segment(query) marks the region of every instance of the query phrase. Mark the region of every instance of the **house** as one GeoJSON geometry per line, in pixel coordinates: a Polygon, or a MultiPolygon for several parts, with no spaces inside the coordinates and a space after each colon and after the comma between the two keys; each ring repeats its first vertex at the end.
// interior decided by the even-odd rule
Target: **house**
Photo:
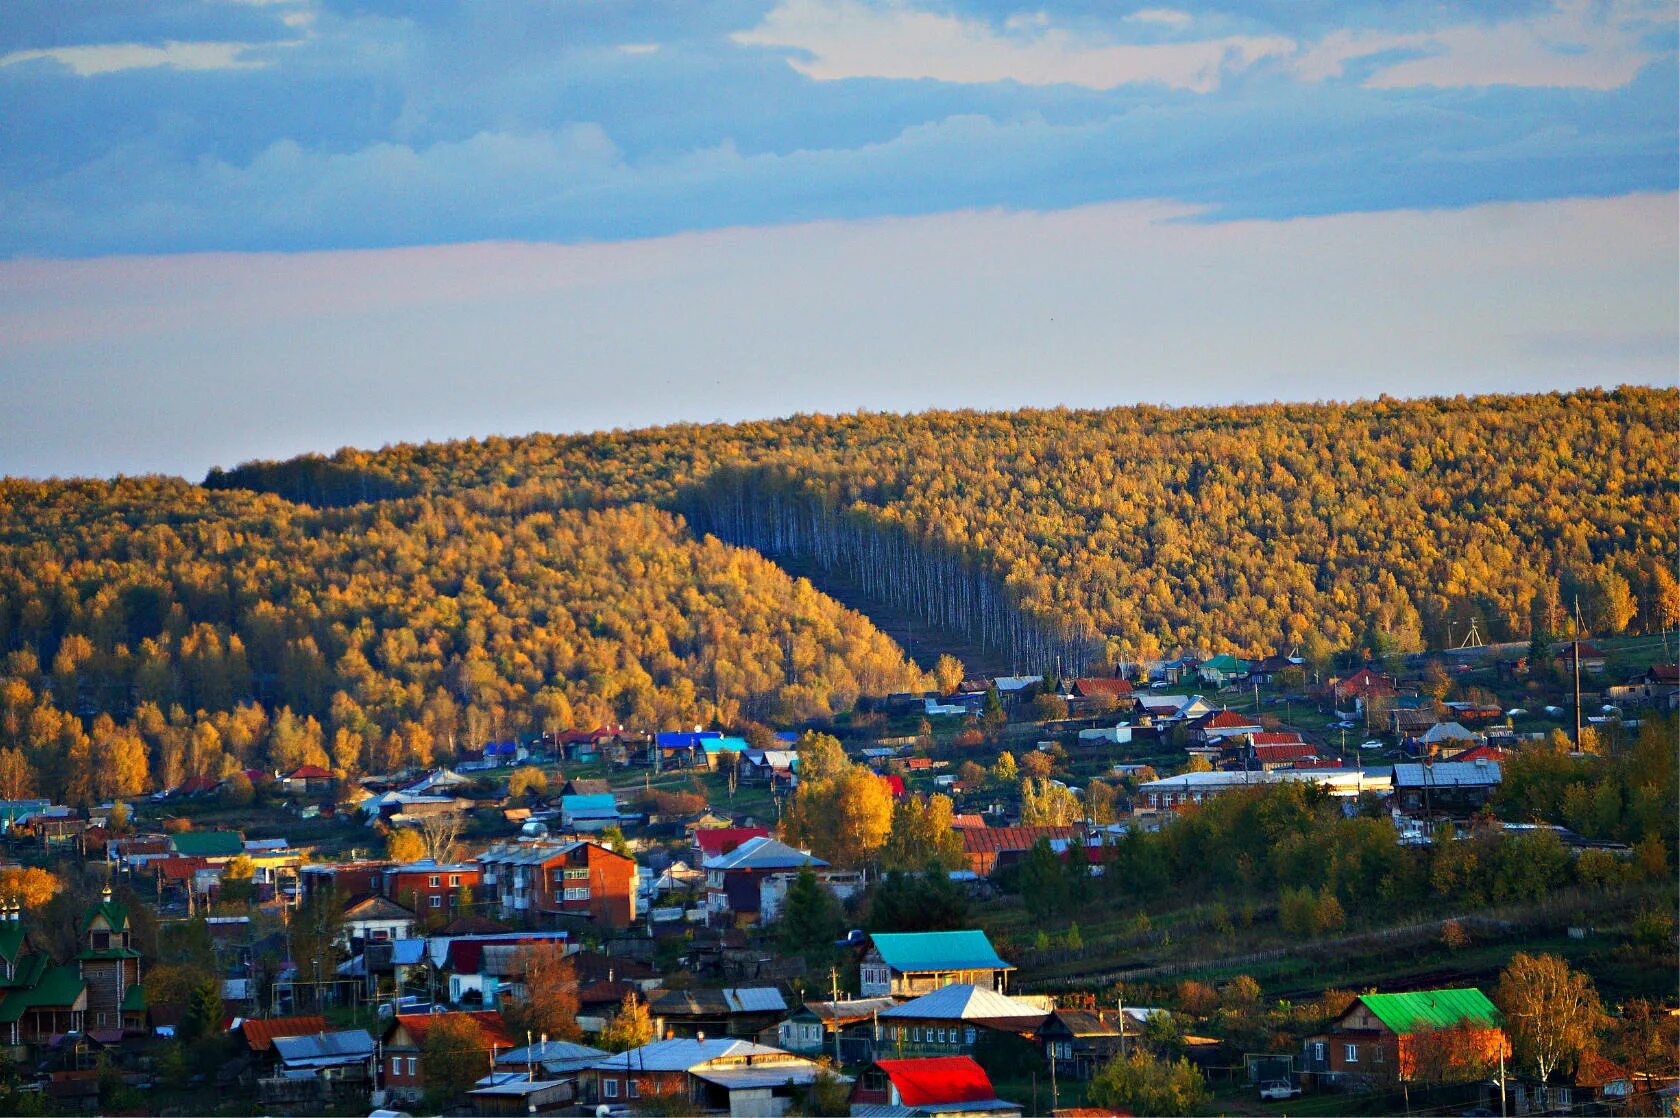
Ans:
{"type": "Polygon", "coordinates": [[[186,831],[171,836],[171,843],[176,854],[183,857],[204,859],[207,864],[221,864],[245,853],[243,836],[239,832],[227,831],[186,831]]]}
{"type": "Polygon", "coordinates": [[[0,1038],[9,1046],[38,1045],[63,1034],[82,1031],[87,1007],[87,989],[78,966],[54,964],[50,956],[36,947],[23,925],[19,908],[13,903],[0,910],[0,1038]]]}
{"type": "Polygon", "coordinates": [[[125,907],[112,901],[109,885],[103,889],[101,902],[87,913],[81,925],[82,950],[77,957],[77,965],[86,989],[86,1023],[95,1034],[109,1032],[145,1032],[146,1003],[141,985],[141,954],[134,946],[129,913],[125,907]]]}
{"type": "Polygon", "coordinates": [[[1493,796],[1501,782],[1501,768],[1497,762],[1479,759],[1471,762],[1445,762],[1430,764],[1403,763],[1394,765],[1393,785],[1398,807],[1403,812],[1467,816],[1475,813],[1493,796]]]}
{"type": "Polygon", "coordinates": [[[602,727],[590,731],[568,730],[558,735],[555,740],[562,757],[567,761],[586,764],[595,761],[607,747],[617,744],[619,740],[619,730],[602,727]]]}
{"type": "Polygon", "coordinates": [[[607,928],[625,928],[636,920],[640,871],[634,859],[595,843],[582,841],[560,844],[501,844],[476,859],[483,870],[484,882],[504,919],[522,916],[555,918],[565,916],[587,919],[607,928]]]}
{"type": "Polygon", "coordinates": [[[476,1008],[491,1008],[500,1004],[504,995],[519,998],[524,990],[528,950],[542,944],[556,944],[565,950],[569,936],[564,932],[528,932],[486,936],[435,937],[428,941],[428,956],[449,1004],[476,1008]]]}
{"type": "Polygon", "coordinates": [[[826,868],[828,863],[802,850],[797,850],[771,837],[756,837],[745,842],[730,852],[708,859],[703,864],[707,877],[706,912],[715,919],[734,919],[750,922],[759,920],[762,904],[761,886],[764,878],[776,873],[799,870],[808,867],[814,870],[826,868]]]}
{"type": "MultiPolygon", "coordinates": [[[[1057,1073],[1064,1078],[1084,1080],[1091,1078],[1096,1069],[1121,1052],[1122,1019],[1115,1014],[1088,1010],[1056,1009],[1037,1031],[1047,1059],[1055,1060],[1057,1073]]],[[[1127,1035],[1136,1036],[1136,1024],[1125,1020],[1127,1035]]]]}
{"type": "Polygon", "coordinates": [[[1011,827],[968,827],[958,828],[968,869],[979,877],[987,877],[998,869],[1009,865],[1023,857],[1042,837],[1054,844],[1083,839],[1083,828],[1069,826],[1015,826],[1011,827]]]}
{"type": "Polygon", "coordinates": [[[482,867],[473,863],[437,863],[428,859],[410,863],[391,865],[382,872],[382,895],[396,901],[422,919],[435,915],[447,915],[458,909],[463,890],[470,896],[482,880],[482,867]]]}
{"type": "Polygon", "coordinates": [[[546,1040],[530,1045],[511,1049],[498,1054],[495,1063],[496,1070],[504,1072],[532,1073],[548,1080],[563,1080],[575,1085],[579,1073],[611,1054],[607,1051],[586,1045],[557,1040],[546,1040]]]}
{"type": "Polygon", "coordinates": [[[528,1115],[568,1113],[572,1111],[571,1103],[575,1095],[575,1082],[556,1079],[536,1078],[534,1069],[522,1070],[496,1070],[477,1080],[467,1096],[475,1115],[511,1118],[524,1118],[528,1115]]]}
{"type": "Polygon", "coordinates": [[[322,766],[311,764],[305,764],[293,770],[280,778],[279,783],[284,794],[291,796],[305,796],[324,795],[331,792],[333,780],[333,774],[322,766]]]}
{"type": "Polygon", "coordinates": [[[1261,733],[1263,728],[1255,717],[1221,709],[1203,716],[1192,723],[1192,735],[1196,740],[1206,743],[1221,743],[1228,739],[1261,733]]]}
{"type": "Polygon", "coordinates": [[[1250,787],[1292,781],[1313,783],[1337,797],[1355,798],[1364,793],[1387,794],[1394,785],[1387,773],[1366,772],[1355,769],[1280,769],[1275,771],[1221,772],[1191,772],[1147,782],[1138,786],[1133,798],[1133,814],[1140,817],[1182,810],[1218,795],[1250,787]]]}
{"type": "Polygon", "coordinates": [[[339,1088],[347,1087],[360,1093],[372,1082],[375,1072],[375,1041],[365,1029],[331,1031],[273,1038],[272,1043],[280,1077],[291,1080],[315,1079],[339,1088]]]}
{"type": "Polygon", "coordinates": [[[271,1018],[235,1018],[230,1031],[237,1034],[246,1046],[247,1053],[260,1074],[272,1072],[277,1060],[273,1043],[277,1038],[303,1036],[325,1033],[327,1029],[325,1017],[318,1015],[271,1018]]]}
{"type": "Polygon", "coordinates": [[[1303,764],[1316,762],[1320,759],[1316,747],[1297,741],[1290,743],[1251,744],[1248,748],[1244,760],[1244,767],[1265,771],[1297,767],[1303,764]]]}
{"type": "Polygon", "coordinates": [[[1246,679],[1250,671],[1250,663],[1227,654],[1220,654],[1201,663],[1196,669],[1198,677],[1209,686],[1220,688],[1246,679]]]}
{"type": "Polygon", "coordinates": [[[493,1062],[498,1051],[511,1049],[517,1045],[497,1013],[488,1011],[435,1014],[397,1014],[386,1028],[382,1037],[380,1070],[381,1086],[390,1093],[393,1100],[412,1103],[421,1101],[426,1091],[426,1076],[422,1055],[426,1037],[431,1028],[445,1020],[465,1022],[477,1032],[487,1065],[493,1062]]]}
{"type": "Polygon", "coordinates": [[[764,750],[750,749],[742,755],[740,777],[743,782],[771,784],[790,781],[797,775],[798,753],[790,750],[764,750]]]}
{"type": "Polygon", "coordinates": [[[796,1092],[814,1082],[822,1069],[817,1063],[782,1050],[742,1040],[678,1038],[660,1041],[607,1057],[580,1075],[580,1101],[587,1106],[636,1105],[637,1100],[658,1096],[674,1100],[668,1112],[779,1116],[789,1110],[796,1092]]]}
{"type": "Polygon", "coordinates": [[[619,824],[621,819],[616,800],[611,793],[580,795],[562,795],[560,799],[561,826],[568,831],[600,831],[619,824]]]}
{"type": "Polygon", "coordinates": [[[417,926],[414,912],[382,896],[372,895],[353,902],[344,910],[340,934],[340,944],[349,949],[370,942],[386,942],[412,937],[417,926]]]}
{"type": "Polygon", "coordinates": [[[941,1055],[970,1054],[982,1033],[990,1031],[1032,1038],[1049,1014],[1037,1005],[1006,996],[987,986],[958,983],[947,985],[877,1014],[879,1025],[878,1048],[899,1055],[941,1055]]]}
{"type": "Polygon", "coordinates": [[[694,851],[700,859],[712,858],[730,852],[751,839],[771,836],[769,829],[758,827],[713,827],[709,828],[696,828],[692,833],[694,851]]]}
{"type": "MultiPolygon", "coordinates": [[[[1589,642],[1583,641],[1578,643],[1581,673],[1598,674],[1604,672],[1608,659],[1608,654],[1602,649],[1589,642]]],[[[1577,645],[1573,642],[1559,649],[1556,660],[1559,669],[1565,672],[1573,672],[1577,645]]]]}
{"type": "Polygon", "coordinates": [[[1393,994],[1362,994],[1322,1033],[1306,1039],[1301,1070],[1318,1082],[1356,1088],[1427,1078],[1437,1082],[1474,1081],[1487,1077],[1489,1068],[1511,1052],[1496,1008],[1478,988],[1456,988],[1393,994]]]}
{"type": "Polygon", "coordinates": [[[1000,958],[981,929],[951,931],[874,934],[860,964],[860,996],[913,998],[953,983],[965,983],[1000,992],[1007,988],[1007,974],[1016,968],[1000,958]]]}
{"type": "Polygon", "coordinates": [[[897,998],[873,997],[838,1001],[808,1001],[778,1025],[778,1045],[786,1050],[805,1055],[835,1057],[837,1040],[842,1062],[853,1063],[869,1059],[873,1049],[874,1015],[898,1004],[897,998]]]}
{"type": "Polygon", "coordinates": [[[337,893],[346,899],[382,892],[384,872],[394,864],[389,861],[360,861],[334,864],[310,864],[299,867],[297,877],[301,903],[310,903],[321,897],[337,893]]]}
{"type": "Polygon", "coordinates": [[[1131,706],[1133,699],[1133,689],[1130,681],[1123,678],[1097,677],[1074,679],[1071,689],[1073,699],[1098,706],[1131,706]]]}
{"type": "Polygon", "coordinates": [[[780,991],[773,986],[711,989],[660,990],[651,996],[649,1007],[657,1035],[755,1037],[763,1030],[774,1027],[787,1012],[787,1005],[780,991]]]}
{"type": "Polygon", "coordinates": [[[1371,700],[1393,697],[1397,693],[1398,685],[1395,677],[1377,672],[1369,668],[1363,668],[1347,676],[1332,676],[1326,682],[1325,693],[1335,704],[1340,705],[1352,701],[1356,711],[1363,711],[1371,700]]]}
{"type": "MultiPolygon", "coordinates": [[[[765,875],[759,880],[759,897],[758,918],[761,923],[771,923],[779,917],[789,891],[801,872],[789,870],[765,875]]],[[[863,893],[868,885],[865,872],[832,868],[813,868],[816,881],[838,901],[843,903],[863,893]]]]}
{"type": "Polygon", "coordinates": [[[853,1114],[953,1117],[982,1116],[989,1118],[1020,1118],[1022,1106],[999,1099],[986,1071],[970,1056],[939,1056],[922,1058],[877,1060],[869,1065],[855,1083],[850,1098],[853,1114]]]}
{"type": "Polygon", "coordinates": [[[1185,721],[1195,719],[1214,712],[1216,708],[1199,696],[1180,694],[1158,694],[1151,692],[1137,695],[1137,707],[1155,721],[1185,721]]]}
{"type": "Polygon", "coordinates": [[[1434,723],[1415,740],[1426,750],[1432,752],[1442,748],[1455,747],[1462,748],[1481,741],[1481,736],[1470,731],[1456,721],[1434,723]]]}

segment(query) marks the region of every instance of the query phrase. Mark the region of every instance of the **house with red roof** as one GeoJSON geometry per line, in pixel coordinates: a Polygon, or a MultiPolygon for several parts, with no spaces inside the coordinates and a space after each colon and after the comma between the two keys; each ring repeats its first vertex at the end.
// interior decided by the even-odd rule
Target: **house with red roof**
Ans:
{"type": "Polygon", "coordinates": [[[896,799],[902,798],[906,792],[905,786],[902,776],[894,774],[878,775],[878,777],[886,785],[891,796],[896,799]]]}
{"type": "Polygon", "coordinates": [[[322,766],[311,764],[305,764],[284,775],[279,782],[284,793],[288,795],[308,796],[325,794],[331,791],[333,780],[333,774],[322,766]]]}
{"type": "Polygon", "coordinates": [[[1263,771],[1300,766],[1304,764],[1317,762],[1319,758],[1316,748],[1303,742],[1271,744],[1253,744],[1248,749],[1247,767],[1263,771]]]}
{"type": "Polygon", "coordinates": [[[772,836],[767,828],[753,827],[722,827],[718,828],[696,828],[693,833],[694,849],[701,859],[716,857],[730,852],[754,838],[772,836]]]}
{"type": "Polygon", "coordinates": [[[411,1103],[420,1102],[425,1095],[426,1083],[423,1050],[427,1034],[442,1021],[464,1021],[476,1031],[487,1068],[493,1064],[495,1052],[511,1049],[520,1044],[508,1031],[499,1013],[488,1011],[434,1014],[397,1014],[384,1032],[381,1049],[380,1073],[381,1085],[395,1100],[411,1103]]]}
{"type": "Polygon", "coordinates": [[[1006,1118],[1023,1114],[1020,1104],[999,1099],[987,1073],[972,1057],[964,1055],[905,1059],[889,1059],[873,1061],[855,1083],[849,1100],[855,1114],[864,1106],[896,1108],[888,1112],[908,1115],[979,1116],[1006,1118]]]}
{"type": "Polygon", "coordinates": [[[1205,715],[1192,723],[1192,735],[1196,740],[1206,743],[1221,743],[1227,739],[1260,733],[1263,729],[1254,716],[1242,714],[1227,710],[1219,710],[1205,715]]]}
{"type": "Polygon", "coordinates": [[[1395,677],[1374,671],[1369,668],[1363,668],[1347,676],[1332,676],[1326,683],[1326,693],[1335,703],[1340,704],[1352,700],[1356,710],[1363,711],[1367,703],[1373,699],[1392,697],[1397,694],[1398,686],[1395,677]]]}
{"type": "Polygon", "coordinates": [[[964,827],[956,829],[962,841],[967,868],[980,877],[989,876],[997,869],[1015,862],[1025,855],[1039,839],[1048,839],[1054,847],[1072,841],[1085,842],[1083,828],[1071,826],[1016,826],[1012,827],[964,827]]]}

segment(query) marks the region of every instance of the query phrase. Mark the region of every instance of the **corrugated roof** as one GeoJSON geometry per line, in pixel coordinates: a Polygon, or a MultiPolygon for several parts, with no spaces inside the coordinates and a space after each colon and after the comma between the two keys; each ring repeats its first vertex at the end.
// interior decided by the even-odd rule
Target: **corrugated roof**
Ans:
{"type": "Polygon", "coordinates": [[[969,930],[911,933],[878,933],[871,937],[872,943],[886,964],[900,972],[1015,969],[999,957],[983,930],[969,930]]]}
{"type": "Polygon", "coordinates": [[[754,1013],[759,1012],[781,1012],[787,1010],[787,1005],[780,991],[773,987],[759,987],[755,988],[727,988],[723,991],[725,999],[732,1012],[754,1013]]]}
{"type": "Polygon", "coordinates": [[[260,1052],[271,1050],[275,1039],[319,1033],[326,1031],[325,1016],[315,1015],[289,1017],[262,1019],[247,1019],[242,1022],[240,1029],[249,1047],[254,1051],[260,1052]]]}
{"type": "Polygon", "coordinates": [[[274,1038],[273,1046],[282,1061],[295,1066],[301,1064],[317,1065],[346,1062],[370,1057],[374,1051],[374,1039],[363,1029],[354,1029],[274,1038]]]}
{"type": "Polygon", "coordinates": [[[1371,994],[1361,996],[1360,1000],[1386,1026],[1397,1034],[1407,1034],[1423,1029],[1451,1028],[1463,1024],[1497,1029],[1501,1023],[1499,1012],[1490,1000],[1477,988],[1456,988],[1393,994],[1371,994]]]}
{"type": "Polygon", "coordinates": [[[828,866],[828,862],[769,837],[759,837],[747,841],[732,851],[714,858],[705,859],[704,866],[710,870],[785,869],[805,867],[822,868],[828,866]]]}
{"type": "Polygon", "coordinates": [[[1428,787],[1487,786],[1499,784],[1502,778],[1499,763],[1491,762],[1449,762],[1427,765],[1412,763],[1402,763],[1394,765],[1393,780],[1395,787],[1428,787]]]}
{"type": "Polygon", "coordinates": [[[956,829],[962,840],[964,851],[969,854],[982,853],[1023,852],[1031,849],[1040,837],[1052,840],[1069,839],[1080,833],[1080,829],[1072,826],[1017,826],[1013,827],[965,827],[956,829]]]}
{"type": "Polygon", "coordinates": [[[236,856],[244,852],[243,836],[237,832],[223,831],[208,831],[204,832],[184,832],[174,835],[172,840],[176,851],[181,855],[201,857],[236,856]]]}
{"type": "Polygon", "coordinates": [[[742,1040],[678,1038],[656,1042],[602,1059],[592,1066],[602,1070],[634,1070],[638,1072],[685,1071],[699,1064],[725,1057],[734,1058],[768,1056],[790,1056],[783,1050],[742,1040]]]}
{"type": "Polygon", "coordinates": [[[988,988],[970,984],[952,984],[878,1014],[880,1018],[963,1020],[1005,1020],[1040,1021],[1049,1016],[1045,1011],[995,992],[988,988]]]}
{"type": "Polygon", "coordinates": [[[901,1103],[907,1106],[980,1101],[996,1098],[996,1091],[983,1068],[970,1056],[946,1056],[915,1059],[886,1059],[876,1061],[876,1066],[886,1075],[898,1092],[901,1103]]]}
{"type": "Polygon", "coordinates": [[[456,1011],[442,1014],[403,1014],[396,1017],[392,1027],[401,1026],[413,1039],[417,1046],[423,1045],[426,1036],[432,1026],[445,1019],[454,1021],[465,1020],[479,1031],[481,1042],[487,1047],[493,1044],[497,1047],[513,1047],[516,1042],[497,1012],[490,1011],[456,1011]]]}
{"type": "Polygon", "coordinates": [[[716,1069],[696,1069],[691,1072],[696,1078],[731,1091],[770,1088],[787,1085],[806,1086],[813,1082],[822,1069],[815,1062],[790,1060],[779,1063],[744,1067],[734,1066],[716,1069]]]}

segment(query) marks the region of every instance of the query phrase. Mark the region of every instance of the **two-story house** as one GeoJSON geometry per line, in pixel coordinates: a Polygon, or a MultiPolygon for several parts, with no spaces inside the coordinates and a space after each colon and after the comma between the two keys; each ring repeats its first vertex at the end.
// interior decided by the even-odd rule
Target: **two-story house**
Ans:
{"type": "Polygon", "coordinates": [[[593,842],[579,842],[560,844],[515,844],[496,847],[478,857],[486,885],[503,919],[571,917],[588,919],[604,927],[625,928],[636,921],[640,870],[634,859],[593,842]]]}
{"type": "Polygon", "coordinates": [[[909,933],[878,933],[873,936],[860,964],[860,996],[913,998],[955,983],[966,983],[1003,993],[1007,987],[1007,974],[1016,968],[999,957],[983,930],[909,933]]]}

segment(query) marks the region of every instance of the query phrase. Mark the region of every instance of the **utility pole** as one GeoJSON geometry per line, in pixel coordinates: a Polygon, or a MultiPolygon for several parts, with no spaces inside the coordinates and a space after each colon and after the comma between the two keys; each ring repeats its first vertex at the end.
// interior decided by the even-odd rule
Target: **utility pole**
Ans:
{"type": "Polygon", "coordinates": [[[1580,635],[1581,625],[1578,594],[1574,600],[1575,614],[1574,640],[1572,646],[1574,685],[1575,737],[1575,749],[1581,751],[1582,723],[1580,679],[1580,635]]]}
{"type": "Polygon", "coordinates": [[[1125,1019],[1123,992],[1117,997],[1117,1027],[1119,1031],[1119,1044],[1121,1057],[1124,1061],[1126,1055],[1126,1042],[1125,1019]]]}
{"type": "Polygon", "coordinates": [[[830,1008],[831,1012],[830,1027],[833,1037],[835,1066],[837,1073],[841,1064],[841,1046],[838,1025],[838,993],[837,968],[831,966],[830,972],[831,984],[831,997],[830,1008]]]}

